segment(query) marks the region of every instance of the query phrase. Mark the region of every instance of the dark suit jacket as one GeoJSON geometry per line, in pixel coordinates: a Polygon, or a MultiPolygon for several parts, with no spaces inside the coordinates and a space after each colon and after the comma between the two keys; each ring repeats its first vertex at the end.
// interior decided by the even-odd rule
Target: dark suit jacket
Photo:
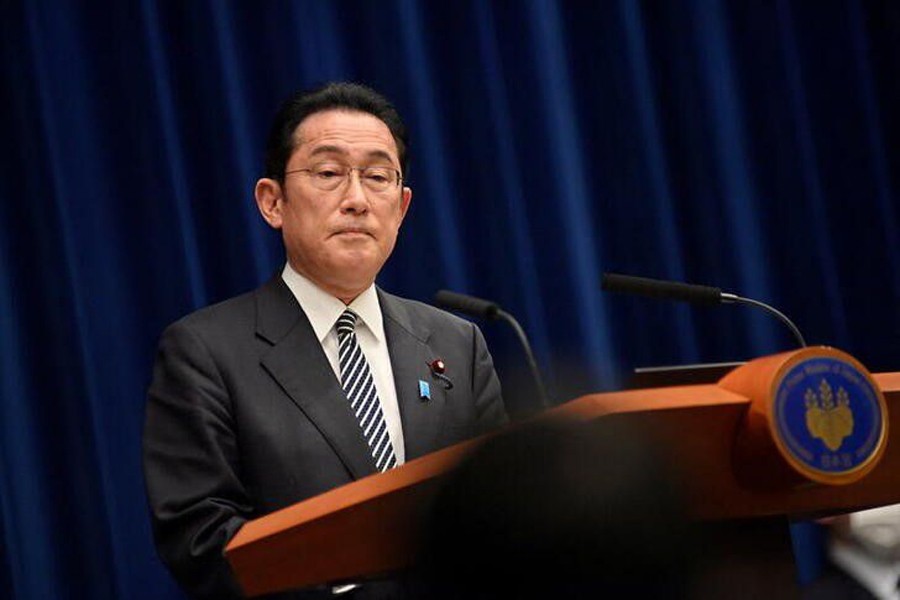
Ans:
{"type": "MultiPolygon", "coordinates": [[[[279,275],[258,290],[201,310],[174,323],[163,332],[149,392],[144,433],[144,469],[155,539],[160,555],[183,587],[197,597],[226,598],[239,594],[222,549],[244,522],[376,472],[373,460],[343,392],[307,318],[279,275]]],[[[429,306],[378,291],[401,415],[407,461],[504,424],[505,419],[499,383],[483,338],[476,325],[429,306]],[[433,376],[428,365],[436,358],[443,359],[454,388],[448,390],[433,376]],[[423,402],[418,392],[418,380],[429,382],[432,398],[423,402]]]]}

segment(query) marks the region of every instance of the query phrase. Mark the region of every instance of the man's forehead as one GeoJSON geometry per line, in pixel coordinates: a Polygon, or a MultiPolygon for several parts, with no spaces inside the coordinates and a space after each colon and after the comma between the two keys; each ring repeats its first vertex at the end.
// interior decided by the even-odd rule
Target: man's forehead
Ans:
{"type": "Polygon", "coordinates": [[[325,152],[338,153],[347,153],[352,150],[362,150],[368,152],[385,152],[397,158],[398,150],[394,138],[389,128],[381,119],[367,112],[338,109],[332,109],[314,113],[306,117],[296,128],[294,134],[294,146],[296,151],[302,147],[309,152],[321,153],[325,152]]]}

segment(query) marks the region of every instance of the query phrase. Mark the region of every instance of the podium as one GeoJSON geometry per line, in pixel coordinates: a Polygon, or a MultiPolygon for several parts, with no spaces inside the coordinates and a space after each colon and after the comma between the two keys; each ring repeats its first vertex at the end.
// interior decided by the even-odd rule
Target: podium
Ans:
{"type": "MultiPolygon", "coordinates": [[[[900,431],[900,372],[870,375],[852,356],[821,346],[756,359],[732,371],[715,384],[663,387],[586,395],[545,412],[537,418],[563,418],[583,421],[614,418],[628,425],[653,430],[669,455],[677,457],[679,482],[692,520],[714,522],[761,517],[808,518],[900,503],[900,445],[889,440],[890,431],[900,431]],[[804,449],[789,447],[795,441],[789,428],[779,433],[779,419],[790,419],[795,412],[802,420],[790,426],[804,428],[828,447],[812,466],[802,464],[804,449]],[[856,453],[843,452],[843,440],[857,439],[856,453]]],[[[424,523],[426,508],[444,476],[480,442],[472,440],[435,452],[387,472],[367,477],[245,524],[228,545],[225,553],[245,592],[250,596],[334,582],[355,581],[408,568],[416,558],[419,527],[424,523]]]]}

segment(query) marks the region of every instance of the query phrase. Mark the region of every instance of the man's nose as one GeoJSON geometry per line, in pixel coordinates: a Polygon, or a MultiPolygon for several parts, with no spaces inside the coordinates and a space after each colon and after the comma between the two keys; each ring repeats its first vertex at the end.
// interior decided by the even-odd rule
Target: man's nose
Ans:
{"type": "Polygon", "coordinates": [[[360,172],[355,169],[351,169],[347,175],[348,180],[344,187],[341,210],[345,212],[363,213],[367,211],[368,207],[368,199],[362,180],[360,172]]]}

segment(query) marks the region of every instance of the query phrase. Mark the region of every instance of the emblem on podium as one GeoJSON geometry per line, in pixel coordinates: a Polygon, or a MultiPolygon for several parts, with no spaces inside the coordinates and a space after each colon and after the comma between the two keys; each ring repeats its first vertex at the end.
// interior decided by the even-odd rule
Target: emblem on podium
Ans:
{"type": "Polygon", "coordinates": [[[775,382],[772,411],[772,424],[775,442],[792,465],[810,479],[824,483],[845,483],[855,480],[884,445],[886,408],[883,397],[868,373],[852,358],[829,348],[827,353],[808,355],[790,365],[775,382]]]}
{"type": "Polygon", "coordinates": [[[852,434],[854,422],[848,394],[844,387],[838,388],[837,398],[835,402],[833,390],[824,377],[820,383],[818,395],[812,388],[808,388],[805,394],[807,428],[812,436],[821,440],[829,450],[835,451],[839,450],[845,438],[852,434]]]}

